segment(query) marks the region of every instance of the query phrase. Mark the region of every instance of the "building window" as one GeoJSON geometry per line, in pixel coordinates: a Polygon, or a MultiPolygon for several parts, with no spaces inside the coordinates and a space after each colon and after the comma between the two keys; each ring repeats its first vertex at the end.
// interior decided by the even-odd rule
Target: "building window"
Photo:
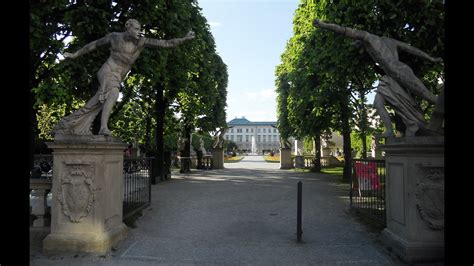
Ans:
{"type": "Polygon", "coordinates": [[[240,128],[241,129],[237,129],[237,133],[242,133],[242,129],[240,128]]]}
{"type": "Polygon", "coordinates": [[[246,133],[250,132],[249,131],[248,127],[247,129],[246,127],[246,133]]]}
{"type": "Polygon", "coordinates": [[[231,142],[232,141],[234,141],[234,136],[232,134],[230,137],[231,142]]]}
{"type": "Polygon", "coordinates": [[[242,142],[242,135],[238,135],[237,137],[237,141],[240,142],[242,142]]]}
{"type": "Polygon", "coordinates": [[[260,142],[261,140],[261,135],[258,135],[257,137],[257,141],[260,142]]]}
{"type": "Polygon", "coordinates": [[[257,133],[260,133],[260,128],[258,128],[257,131],[257,133]]]}
{"type": "Polygon", "coordinates": [[[274,127],[273,133],[276,133],[277,131],[276,127],[275,129],[274,127]]]}
{"type": "Polygon", "coordinates": [[[263,135],[263,142],[266,142],[266,135],[263,135]]]}
{"type": "Polygon", "coordinates": [[[234,133],[234,129],[232,129],[231,128],[230,133],[234,133]]]}
{"type": "Polygon", "coordinates": [[[254,132],[252,127],[251,132],[252,134],[254,132]]]}
{"type": "Polygon", "coordinates": [[[266,133],[266,129],[264,127],[263,132],[264,133],[266,133]]]}
{"type": "Polygon", "coordinates": [[[246,137],[246,142],[249,142],[249,135],[244,136],[246,137]]]}

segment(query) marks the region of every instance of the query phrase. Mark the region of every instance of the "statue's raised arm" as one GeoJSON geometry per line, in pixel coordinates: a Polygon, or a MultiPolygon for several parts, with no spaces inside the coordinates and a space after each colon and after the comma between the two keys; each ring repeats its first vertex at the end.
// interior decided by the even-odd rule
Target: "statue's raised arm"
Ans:
{"type": "Polygon", "coordinates": [[[320,20],[316,18],[313,22],[313,26],[322,28],[323,29],[331,31],[353,39],[359,40],[363,40],[366,36],[366,32],[354,29],[347,27],[340,26],[335,24],[321,22],[320,20]]]}
{"type": "Polygon", "coordinates": [[[158,48],[168,48],[177,46],[187,41],[191,40],[195,38],[195,34],[193,31],[189,31],[183,38],[177,38],[168,40],[164,40],[151,38],[145,38],[145,43],[143,44],[147,47],[158,48]]]}
{"type": "Polygon", "coordinates": [[[70,58],[73,59],[77,57],[90,52],[96,49],[100,46],[105,45],[110,43],[111,39],[110,34],[107,35],[97,40],[91,42],[87,44],[75,52],[73,53],[66,52],[62,55],[66,58],[70,58]]]}
{"type": "Polygon", "coordinates": [[[436,57],[436,58],[429,55],[423,51],[409,44],[393,39],[392,39],[397,45],[400,49],[411,54],[419,57],[432,62],[435,63],[439,63],[443,62],[443,59],[439,57],[436,57]]]}

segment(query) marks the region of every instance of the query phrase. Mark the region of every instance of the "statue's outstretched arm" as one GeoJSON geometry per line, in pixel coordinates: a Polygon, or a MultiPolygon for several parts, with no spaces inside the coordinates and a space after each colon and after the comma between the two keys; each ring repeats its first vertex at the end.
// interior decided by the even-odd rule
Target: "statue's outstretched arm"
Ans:
{"type": "Polygon", "coordinates": [[[89,43],[84,46],[78,50],[76,52],[72,53],[65,52],[64,55],[65,58],[75,58],[89,52],[94,50],[99,46],[104,45],[108,43],[110,43],[111,35],[112,34],[109,34],[95,41],[89,43]]]}
{"type": "Polygon", "coordinates": [[[432,57],[426,53],[419,49],[406,43],[393,39],[399,48],[409,53],[419,57],[430,61],[434,63],[438,63],[443,61],[443,59],[441,58],[436,58],[432,57]]]}
{"type": "Polygon", "coordinates": [[[365,32],[347,27],[340,26],[335,24],[327,23],[322,22],[317,19],[315,19],[313,23],[314,26],[317,27],[331,31],[353,39],[362,40],[364,39],[366,35],[365,32]]]}
{"type": "Polygon", "coordinates": [[[168,48],[177,46],[181,44],[186,41],[193,39],[195,35],[193,31],[189,31],[186,36],[182,38],[178,38],[167,40],[163,40],[151,38],[145,38],[145,43],[143,44],[147,47],[158,48],[168,48]]]}

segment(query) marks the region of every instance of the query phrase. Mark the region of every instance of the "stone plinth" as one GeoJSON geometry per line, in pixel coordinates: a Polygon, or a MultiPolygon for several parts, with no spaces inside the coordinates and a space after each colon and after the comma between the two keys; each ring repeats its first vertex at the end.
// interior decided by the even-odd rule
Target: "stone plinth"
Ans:
{"type": "Polygon", "coordinates": [[[321,157],[327,157],[331,156],[330,153],[331,153],[331,149],[328,147],[324,147],[326,148],[322,148],[321,151],[321,157]]]}
{"type": "Polygon", "coordinates": [[[294,168],[291,156],[291,149],[289,148],[281,148],[280,151],[280,169],[290,169],[294,168]]]}
{"type": "Polygon", "coordinates": [[[295,158],[295,166],[293,167],[298,168],[305,168],[305,163],[304,156],[300,155],[296,155],[295,158]]]}
{"type": "Polygon", "coordinates": [[[444,259],[444,137],[413,137],[411,138],[388,138],[386,144],[379,147],[385,151],[386,173],[386,199],[387,227],[383,232],[384,243],[392,247],[393,251],[407,263],[436,261],[444,259]]]}
{"type": "Polygon", "coordinates": [[[213,169],[223,169],[224,167],[224,152],[222,148],[217,148],[215,149],[214,150],[212,154],[213,156],[213,169]]]}
{"type": "Polygon", "coordinates": [[[123,150],[128,146],[118,138],[109,136],[71,136],[57,135],[54,142],[48,143],[48,147],[53,149],[54,163],[52,193],[51,233],[43,241],[43,251],[47,254],[52,254],[66,252],[106,254],[114,244],[126,236],[127,228],[122,221],[123,195],[123,150]]]}

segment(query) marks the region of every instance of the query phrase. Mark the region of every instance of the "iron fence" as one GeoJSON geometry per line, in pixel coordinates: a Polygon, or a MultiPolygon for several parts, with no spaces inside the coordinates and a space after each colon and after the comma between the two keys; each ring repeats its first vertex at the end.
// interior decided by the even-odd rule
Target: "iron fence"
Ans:
{"type": "Polygon", "coordinates": [[[385,179],[386,175],[385,162],[384,160],[374,160],[352,159],[352,166],[351,185],[350,194],[350,207],[373,221],[383,227],[385,227],[386,223],[385,187],[385,179]]]}
{"type": "Polygon", "coordinates": [[[149,157],[145,158],[124,158],[124,188],[123,211],[123,218],[124,220],[147,207],[151,204],[151,176],[153,158],[149,157]]]}

